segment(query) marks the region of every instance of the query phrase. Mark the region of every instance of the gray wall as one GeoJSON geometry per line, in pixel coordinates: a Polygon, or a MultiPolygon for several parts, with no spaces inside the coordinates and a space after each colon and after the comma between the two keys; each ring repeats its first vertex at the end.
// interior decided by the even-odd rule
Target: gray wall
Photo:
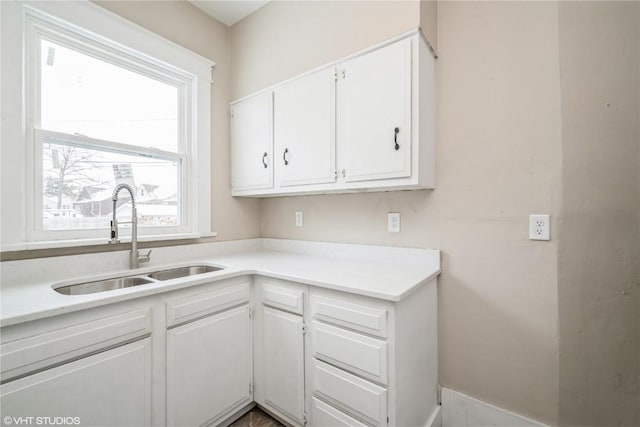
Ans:
{"type": "Polygon", "coordinates": [[[640,155],[639,62],[640,35],[638,2],[559,2],[561,87],[562,91],[562,203],[558,257],[560,356],[560,421],[562,425],[640,425],[638,392],[640,323],[640,170],[638,159],[640,155]]]}

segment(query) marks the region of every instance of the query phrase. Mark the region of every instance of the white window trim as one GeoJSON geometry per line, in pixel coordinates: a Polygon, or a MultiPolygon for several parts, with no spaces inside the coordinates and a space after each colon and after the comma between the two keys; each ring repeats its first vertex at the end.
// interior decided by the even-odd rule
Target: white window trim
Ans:
{"type": "Polygon", "coordinates": [[[28,114],[30,80],[26,74],[27,62],[29,22],[43,21],[111,48],[135,58],[141,58],[150,65],[156,64],[163,69],[173,69],[177,75],[190,77],[189,91],[191,102],[184,102],[184,108],[192,109],[192,123],[188,123],[183,133],[194,142],[190,145],[183,168],[190,183],[187,193],[188,226],[170,231],[163,228],[165,234],[149,233],[153,229],[140,229],[140,241],[194,238],[217,235],[211,231],[210,132],[211,97],[211,70],[215,63],[118,16],[88,1],[60,2],[33,2],[12,0],[0,2],[2,70],[0,83],[2,126],[0,142],[0,156],[2,175],[0,208],[1,216],[1,251],[103,244],[108,241],[108,230],[104,230],[104,237],[66,231],[62,233],[48,231],[43,233],[35,227],[35,197],[42,197],[34,193],[35,131],[32,114],[28,114]]]}

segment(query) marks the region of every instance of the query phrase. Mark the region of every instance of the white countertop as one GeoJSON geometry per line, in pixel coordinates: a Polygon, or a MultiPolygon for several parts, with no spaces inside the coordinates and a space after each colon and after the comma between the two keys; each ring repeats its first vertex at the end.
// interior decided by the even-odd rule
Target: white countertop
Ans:
{"type": "MultiPolygon", "coordinates": [[[[78,274],[74,277],[63,272],[69,270],[68,262],[82,262],[80,257],[62,257],[23,261],[12,261],[13,265],[3,265],[0,307],[0,326],[8,326],[28,321],[203,284],[234,277],[257,274],[390,301],[400,301],[422,284],[440,274],[439,251],[424,249],[390,248],[375,246],[353,245],[259,239],[253,239],[243,248],[235,245],[232,250],[220,250],[229,246],[220,244],[196,245],[191,254],[183,247],[182,262],[164,263],[136,270],[116,269],[94,269],[99,275],[78,274]],[[223,265],[223,270],[201,275],[92,294],[71,296],[59,294],[52,289],[52,285],[62,282],[77,282],[81,277],[99,280],[120,274],[133,275],[138,273],[143,274],[170,265],[203,264],[223,265]],[[27,276],[29,270],[40,270],[43,275],[50,269],[50,274],[40,278],[37,272],[27,276]],[[20,274],[25,274],[25,278],[20,280],[20,274]],[[203,254],[198,258],[195,253],[203,254]],[[55,280],[62,277],[67,280],[55,280]]],[[[178,258],[175,247],[166,249],[167,253],[158,256],[161,260],[178,258]]],[[[92,262],[101,259],[94,256],[92,262]]]]}

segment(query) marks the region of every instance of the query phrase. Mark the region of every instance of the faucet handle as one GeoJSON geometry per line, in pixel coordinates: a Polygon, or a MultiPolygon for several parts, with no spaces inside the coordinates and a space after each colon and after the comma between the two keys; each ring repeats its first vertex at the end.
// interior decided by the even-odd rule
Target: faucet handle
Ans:
{"type": "Polygon", "coordinates": [[[150,260],[150,255],[152,251],[153,250],[149,250],[145,255],[139,255],[138,257],[138,261],[141,262],[149,262],[150,260]]]}

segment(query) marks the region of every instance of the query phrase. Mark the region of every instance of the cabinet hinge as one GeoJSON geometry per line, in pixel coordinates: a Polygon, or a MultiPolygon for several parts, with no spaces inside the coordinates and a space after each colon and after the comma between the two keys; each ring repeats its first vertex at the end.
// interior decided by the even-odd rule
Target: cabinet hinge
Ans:
{"type": "Polygon", "coordinates": [[[346,71],[347,70],[343,69],[341,75],[342,73],[342,78],[345,79],[346,77],[346,71]]]}
{"type": "Polygon", "coordinates": [[[304,412],[303,413],[303,424],[305,424],[305,426],[308,422],[308,419],[306,411],[304,412]]]}
{"type": "Polygon", "coordinates": [[[334,178],[336,178],[337,180],[338,174],[337,170],[334,170],[334,178]]]}
{"type": "Polygon", "coordinates": [[[307,328],[306,324],[302,324],[302,333],[305,334],[307,333],[307,328]]]}
{"type": "Polygon", "coordinates": [[[252,394],[253,392],[253,387],[252,383],[249,383],[249,394],[252,394]]]}
{"type": "Polygon", "coordinates": [[[234,111],[233,109],[230,111],[230,115],[232,119],[234,116],[234,111]]]}
{"type": "Polygon", "coordinates": [[[388,416],[387,418],[387,423],[388,425],[390,420],[388,416]]]}
{"type": "Polygon", "coordinates": [[[342,173],[342,177],[345,178],[346,176],[346,169],[343,168],[341,172],[342,173]]]}
{"type": "Polygon", "coordinates": [[[253,311],[251,306],[249,306],[248,309],[248,313],[250,318],[252,318],[253,313],[252,313],[253,311]]]}
{"type": "Polygon", "coordinates": [[[334,80],[337,81],[338,79],[338,71],[336,70],[334,70],[334,80]]]}

